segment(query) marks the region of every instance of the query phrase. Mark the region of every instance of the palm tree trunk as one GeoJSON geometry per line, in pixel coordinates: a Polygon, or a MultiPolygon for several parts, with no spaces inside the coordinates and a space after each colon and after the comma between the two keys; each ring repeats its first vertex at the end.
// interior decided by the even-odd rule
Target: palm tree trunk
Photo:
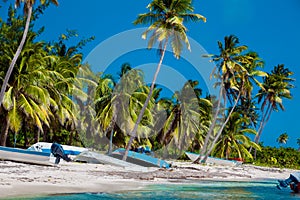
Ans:
{"type": "Polygon", "coordinates": [[[145,102],[140,112],[137,120],[131,133],[130,134],[130,139],[126,147],[126,149],[122,159],[126,161],[128,154],[128,152],[135,137],[136,137],[136,133],[138,128],[138,126],[141,120],[152,96],[152,95],[157,77],[160,70],[167,46],[168,40],[166,40],[164,46],[163,50],[161,54],[161,57],[159,62],[155,73],[153,78],[149,93],[145,102]]]}
{"type": "Polygon", "coordinates": [[[201,151],[199,157],[193,162],[195,163],[199,163],[199,162],[201,158],[201,156],[205,154],[207,150],[208,142],[211,136],[216,124],[217,118],[219,114],[221,102],[223,90],[223,80],[222,82],[219,93],[219,99],[218,99],[216,112],[213,119],[212,124],[211,124],[208,132],[205,138],[205,140],[201,151]]]}
{"type": "MultiPolygon", "coordinates": [[[[257,145],[259,141],[262,133],[263,128],[265,125],[264,126],[266,119],[266,118],[270,110],[271,106],[271,104],[268,104],[267,110],[264,112],[262,113],[264,113],[262,119],[260,123],[260,125],[258,129],[257,133],[254,139],[254,141],[257,145]]],[[[253,149],[252,145],[249,150],[250,154],[251,153],[253,149]]],[[[254,157],[256,160],[256,149],[254,153],[254,157]]]]}
{"type": "Polygon", "coordinates": [[[10,77],[17,60],[22,50],[26,40],[28,31],[29,29],[30,22],[32,13],[32,6],[29,6],[28,9],[27,18],[25,28],[23,34],[22,39],[17,50],[9,67],[4,80],[3,84],[1,88],[0,97],[0,107],[1,107],[3,100],[4,96],[8,83],[10,77]]]}
{"type": "Polygon", "coordinates": [[[112,128],[110,135],[109,145],[108,154],[109,155],[113,154],[112,153],[112,146],[113,142],[112,144],[113,139],[113,135],[114,131],[112,128]]]}
{"type": "Polygon", "coordinates": [[[0,144],[2,146],[6,146],[6,142],[8,134],[9,126],[9,121],[7,121],[5,120],[3,124],[1,133],[0,144]]]}
{"type": "MultiPolygon", "coordinates": [[[[257,143],[258,139],[259,140],[262,128],[267,114],[267,112],[264,113],[264,112],[263,111],[264,115],[263,113],[262,119],[260,123],[259,127],[257,131],[257,133],[254,138],[254,142],[257,143]]],[[[253,149],[252,145],[249,150],[249,153],[251,153],[253,149]]]]}
{"type": "Polygon", "coordinates": [[[204,157],[205,158],[201,161],[204,163],[205,163],[208,157],[212,151],[216,142],[217,142],[223,131],[223,130],[228,122],[238,102],[240,98],[241,92],[239,92],[238,96],[234,104],[227,117],[225,121],[222,125],[217,134],[214,140],[211,145],[209,150],[204,157]]]}
{"type": "Polygon", "coordinates": [[[74,132],[72,129],[70,132],[68,145],[72,145],[73,142],[74,132]]]}
{"type": "Polygon", "coordinates": [[[38,143],[40,139],[40,135],[41,131],[38,127],[38,131],[36,132],[35,139],[35,143],[38,143]]]}
{"type": "Polygon", "coordinates": [[[259,142],[262,132],[265,127],[265,126],[269,120],[273,110],[272,111],[272,107],[270,103],[270,108],[269,108],[267,117],[264,123],[260,132],[260,135],[258,139],[257,140],[257,144],[259,142]]]}
{"type": "Polygon", "coordinates": [[[265,126],[267,115],[269,115],[270,110],[271,108],[271,104],[269,104],[265,113],[260,124],[258,131],[258,133],[255,137],[254,141],[257,143],[258,143],[262,132],[264,126],[265,126]]]}
{"type": "MultiPolygon", "coordinates": [[[[265,115],[266,119],[263,120],[263,123],[262,123],[257,135],[257,138],[256,136],[254,141],[257,145],[259,143],[262,132],[264,128],[270,117],[272,112],[271,105],[270,103],[269,105],[265,115]]],[[[254,153],[254,159],[256,159],[257,151],[255,148],[254,153]]]]}

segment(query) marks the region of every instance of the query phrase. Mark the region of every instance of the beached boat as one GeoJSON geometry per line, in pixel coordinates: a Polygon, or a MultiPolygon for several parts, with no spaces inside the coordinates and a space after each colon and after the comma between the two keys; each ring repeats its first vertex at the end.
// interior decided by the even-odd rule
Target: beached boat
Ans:
{"type": "MultiPolygon", "coordinates": [[[[242,161],[232,160],[228,160],[217,158],[212,157],[208,157],[206,161],[207,163],[212,164],[218,165],[231,166],[237,166],[242,164],[242,161]]],[[[198,154],[190,152],[185,152],[185,153],[188,157],[188,158],[194,162],[199,156],[201,154],[198,154]]],[[[200,158],[202,159],[205,157],[203,156],[200,158]]]]}
{"type": "MultiPolygon", "coordinates": [[[[50,153],[51,153],[51,147],[52,143],[42,142],[38,142],[29,147],[28,150],[41,152],[50,153]]],[[[84,151],[88,151],[88,149],[86,148],[74,146],[66,145],[61,145],[63,148],[65,154],[68,155],[78,155],[82,152],[84,151]]]]}
{"type": "Polygon", "coordinates": [[[53,166],[53,161],[51,164],[50,159],[50,153],[43,152],[31,151],[26,149],[12,148],[8,147],[4,147],[0,146],[0,159],[2,160],[6,160],[20,162],[33,164],[44,165],[53,166]]]}
{"type": "Polygon", "coordinates": [[[289,178],[288,178],[284,180],[278,180],[279,184],[277,184],[277,188],[281,190],[283,188],[289,187],[287,186],[289,185],[291,189],[291,190],[295,192],[295,193],[299,193],[300,191],[300,172],[294,172],[296,173],[291,173],[289,178]]]}
{"type": "Polygon", "coordinates": [[[84,151],[77,156],[72,160],[78,162],[82,162],[94,164],[106,164],[110,165],[123,167],[128,168],[134,170],[143,170],[144,167],[118,159],[107,155],[96,152],[90,151],[84,151]]]}
{"type": "MultiPolygon", "coordinates": [[[[142,166],[147,167],[151,167],[168,168],[166,169],[170,168],[170,164],[163,160],[147,155],[143,153],[133,152],[135,151],[129,151],[128,154],[127,160],[125,161],[132,163],[142,166]]],[[[124,154],[125,150],[124,148],[119,148],[112,152],[112,157],[117,158],[121,160],[124,154]]]]}

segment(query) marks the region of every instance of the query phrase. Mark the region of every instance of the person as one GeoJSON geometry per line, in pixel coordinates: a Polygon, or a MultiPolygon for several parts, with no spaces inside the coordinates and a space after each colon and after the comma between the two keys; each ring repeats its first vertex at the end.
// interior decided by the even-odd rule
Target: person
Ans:
{"type": "Polygon", "coordinates": [[[59,164],[61,158],[68,162],[72,160],[64,153],[63,147],[59,144],[54,142],[51,146],[51,153],[56,157],[55,164],[59,164]]]}
{"type": "Polygon", "coordinates": [[[282,188],[286,188],[289,184],[290,186],[293,191],[297,193],[300,192],[300,172],[296,172],[291,174],[290,173],[290,177],[284,180],[278,180],[279,184],[277,184],[277,188],[281,190],[282,188]]]}

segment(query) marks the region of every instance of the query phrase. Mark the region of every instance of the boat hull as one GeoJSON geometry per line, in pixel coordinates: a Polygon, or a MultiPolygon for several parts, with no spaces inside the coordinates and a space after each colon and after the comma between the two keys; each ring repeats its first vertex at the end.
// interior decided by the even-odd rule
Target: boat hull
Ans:
{"type": "Polygon", "coordinates": [[[2,160],[6,160],[20,162],[34,164],[43,165],[47,165],[51,166],[54,164],[50,162],[50,153],[39,152],[31,151],[23,149],[6,147],[0,147],[0,159],[2,160]]]}
{"type": "MultiPolygon", "coordinates": [[[[218,165],[233,166],[237,166],[242,164],[242,162],[241,161],[231,160],[226,160],[217,158],[209,157],[208,157],[206,161],[208,163],[218,165]]],[[[185,152],[185,153],[188,157],[188,158],[194,162],[199,156],[201,154],[198,154],[190,152],[185,152]]],[[[201,156],[201,161],[204,157],[205,156],[201,156]]]]}
{"type": "Polygon", "coordinates": [[[74,160],[75,161],[79,162],[83,162],[95,164],[108,164],[110,165],[123,167],[133,169],[142,169],[142,167],[138,165],[136,165],[132,163],[126,162],[122,160],[106,155],[95,152],[89,151],[85,151],[75,157],[74,160]]]}
{"type": "MultiPolygon", "coordinates": [[[[139,153],[133,151],[129,151],[128,154],[127,160],[126,161],[134,164],[146,167],[152,167],[167,168],[167,170],[170,166],[170,164],[163,160],[149,156],[145,154],[139,153]]],[[[114,151],[111,156],[115,158],[122,159],[125,151],[125,149],[121,148],[114,151]]]]}
{"type": "MultiPolygon", "coordinates": [[[[52,143],[44,142],[38,142],[27,149],[34,151],[41,151],[47,153],[51,153],[51,147],[52,143]]],[[[82,152],[84,151],[88,151],[88,149],[81,147],[72,146],[68,145],[61,145],[63,148],[65,154],[68,155],[78,155],[82,152]]]]}

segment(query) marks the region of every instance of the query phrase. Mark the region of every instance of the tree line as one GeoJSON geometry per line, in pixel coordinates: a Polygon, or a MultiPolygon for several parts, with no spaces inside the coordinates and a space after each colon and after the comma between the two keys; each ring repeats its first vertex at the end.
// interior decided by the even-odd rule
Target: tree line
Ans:
{"type": "MultiPolygon", "coordinates": [[[[0,21],[0,70],[1,84],[4,91],[1,103],[1,130],[0,145],[27,147],[31,144],[39,141],[58,142],[65,144],[80,145],[111,152],[114,145],[128,150],[143,145],[147,145],[160,156],[179,156],[184,151],[189,150],[205,155],[203,161],[199,158],[196,162],[205,162],[209,155],[225,158],[253,159],[262,148],[259,142],[264,128],[274,111],[284,110],[283,99],[292,99],[291,90],[294,86],[293,72],[282,64],[277,64],[270,72],[264,71],[264,62],[257,52],[249,51],[247,45],[241,45],[237,36],[233,35],[225,36],[223,41],[217,41],[219,52],[203,56],[211,59],[216,65],[211,74],[212,79],[219,90],[218,96],[204,95],[198,80],[189,80],[171,96],[166,98],[160,97],[163,90],[154,83],[162,65],[167,45],[171,45],[175,57],[179,59],[183,47],[190,49],[185,22],[207,21],[205,17],[199,14],[194,14],[191,0],[154,0],[148,5],[149,13],[139,14],[134,24],[150,24],[149,28],[142,35],[145,40],[149,36],[148,48],[158,44],[160,55],[156,72],[151,85],[145,84],[143,71],[138,70],[126,63],[120,66],[119,78],[115,78],[112,74],[95,74],[82,60],[83,56],[80,51],[86,43],[92,41],[94,37],[79,39],[77,44],[67,45],[70,39],[78,36],[76,31],[68,31],[53,42],[45,42],[40,40],[44,27],[34,32],[34,23],[51,2],[41,1],[41,5],[25,16],[19,16],[11,6],[8,11],[8,19],[0,21]]],[[[35,2],[27,0],[24,5],[30,11],[35,2]]]]}

